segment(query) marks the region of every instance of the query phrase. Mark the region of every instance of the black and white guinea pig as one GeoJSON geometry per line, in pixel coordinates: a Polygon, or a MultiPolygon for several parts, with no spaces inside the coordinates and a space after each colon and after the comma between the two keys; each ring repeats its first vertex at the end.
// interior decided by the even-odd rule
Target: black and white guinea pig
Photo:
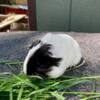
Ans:
{"type": "Polygon", "coordinates": [[[47,76],[50,78],[57,78],[64,74],[65,71],[70,67],[78,65],[80,66],[85,62],[82,56],[79,44],[70,36],[66,34],[57,34],[47,33],[41,40],[36,43],[36,45],[31,46],[31,47],[25,59],[23,66],[23,72],[28,75],[33,75],[35,74],[47,76]]]}

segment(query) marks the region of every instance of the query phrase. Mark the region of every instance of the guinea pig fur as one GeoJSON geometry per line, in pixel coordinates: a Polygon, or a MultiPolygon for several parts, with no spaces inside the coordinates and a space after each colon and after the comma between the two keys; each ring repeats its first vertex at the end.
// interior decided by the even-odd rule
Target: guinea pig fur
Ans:
{"type": "Polygon", "coordinates": [[[36,74],[40,75],[47,76],[50,78],[57,78],[64,74],[65,71],[70,67],[74,66],[79,65],[81,66],[84,62],[84,60],[82,56],[79,44],[70,36],[66,34],[57,34],[47,33],[41,40],[36,43],[34,44],[36,45],[32,45],[24,61],[23,68],[23,72],[28,75],[32,75],[36,74]]]}

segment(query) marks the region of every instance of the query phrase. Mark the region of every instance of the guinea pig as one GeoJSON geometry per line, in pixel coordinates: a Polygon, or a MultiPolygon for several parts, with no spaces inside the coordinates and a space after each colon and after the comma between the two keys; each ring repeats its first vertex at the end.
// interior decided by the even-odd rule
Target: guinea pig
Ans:
{"type": "Polygon", "coordinates": [[[47,33],[43,38],[35,43],[35,45],[32,45],[24,61],[23,68],[23,72],[28,75],[34,75],[34,74],[46,76],[50,78],[57,78],[64,74],[65,70],[73,66],[80,66],[84,64],[85,62],[85,61],[82,56],[81,50],[79,44],[70,36],[66,34],[57,34],[47,33]]]}

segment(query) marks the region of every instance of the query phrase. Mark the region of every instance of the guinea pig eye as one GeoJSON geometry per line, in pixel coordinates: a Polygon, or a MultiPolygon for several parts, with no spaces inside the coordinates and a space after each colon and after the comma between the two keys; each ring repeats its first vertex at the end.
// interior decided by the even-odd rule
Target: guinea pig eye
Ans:
{"type": "Polygon", "coordinates": [[[31,44],[29,46],[30,49],[34,46],[38,45],[41,41],[42,40],[37,40],[35,41],[31,44]]]}

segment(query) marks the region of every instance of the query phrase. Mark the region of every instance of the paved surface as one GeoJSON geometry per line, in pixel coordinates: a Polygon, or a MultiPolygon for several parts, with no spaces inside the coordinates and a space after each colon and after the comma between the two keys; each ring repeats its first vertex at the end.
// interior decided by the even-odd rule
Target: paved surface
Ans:
{"type": "MultiPolygon", "coordinates": [[[[16,33],[0,33],[0,61],[11,60],[9,61],[14,61],[19,60],[23,61],[29,49],[29,44],[30,46],[31,42],[36,40],[36,39],[41,37],[39,34],[41,33],[31,32],[18,32],[16,33]]],[[[10,72],[12,71],[11,68],[10,68],[7,66],[0,64],[0,72],[10,72]]],[[[16,66],[16,69],[14,66],[14,69],[16,73],[20,72],[20,68],[16,66]]]]}
{"type": "MultiPolygon", "coordinates": [[[[83,76],[90,75],[100,75],[100,34],[98,33],[77,33],[73,32],[69,33],[66,32],[66,34],[68,34],[75,38],[79,43],[82,49],[82,53],[83,53],[85,60],[86,58],[87,65],[84,66],[80,68],[76,69],[72,71],[66,72],[67,75],[83,76]]],[[[42,37],[45,33],[37,32],[17,32],[15,33],[0,33],[0,61],[7,60],[19,60],[23,61],[28,51],[28,48],[32,41],[38,40],[37,39],[42,37]]],[[[78,86],[77,86],[72,90],[85,91],[92,91],[94,86],[96,90],[96,91],[100,92],[100,87],[96,85],[98,83],[94,81],[94,82],[86,84],[82,84],[78,86]]],[[[6,66],[0,65],[0,72],[11,71],[11,69],[10,68],[6,66]]],[[[78,100],[77,96],[72,99],[66,99],[69,100],[78,100]]],[[[18,73],[20,70],[20,68],[17,69],[15,68],[18,73]]]]}

